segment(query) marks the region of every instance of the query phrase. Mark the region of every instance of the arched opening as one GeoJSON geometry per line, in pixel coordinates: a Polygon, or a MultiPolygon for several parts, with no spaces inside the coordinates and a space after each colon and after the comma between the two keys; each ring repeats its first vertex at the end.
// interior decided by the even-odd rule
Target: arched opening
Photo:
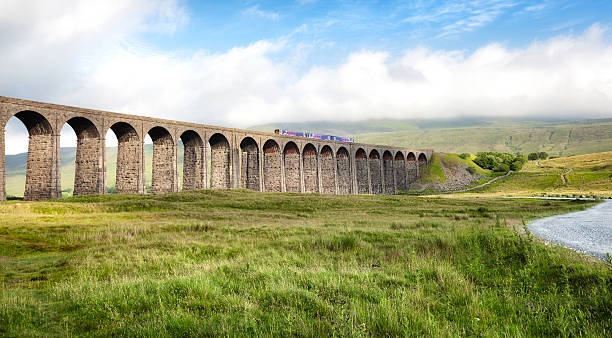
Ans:
{"type": "Polygon", "coordinates": [[[182,190],[188,190],[203,189],[205,181],[204,172],[204,165],[206,161],[204,159],[204,145],[202,140],[198,133],[192,130],[186,130],[181,134],[180,138],[183,145],[182,176],[182,190]]]}
{"type": "Polygon", "coordinates": [[[263,170],[265,191],[270,192],[282,192],[282,185],[281,166],[282,162],[279,144],[273,140],[267,140],[264,144],[263,149],[264,157],[263,170]]]}
{"type": "Polygon", "coordinates": [[[326,145],[321,148],[320,158],[321,164],[321,185],[322,193],[327,194],[336,194],[336,162],[333,155],[333,152],[330,146],[326,145]]]}
{"type": "Polygon", "coordinates": [[[349,153],[345,147],[340,147],[336,154],[337,177],[338,187],[338,194],[350,194],[352,190],[352,185],[349,153]]]}
{"type": "Polygon", "coordinates": [[[125,194],[135,194],[144,192],[143,186],[141,169],[142,151],[142,143],[135,129],[129,124],[125,122],[117,122],[111,126],[107,133],[106,140],[107,144],[113,145],[116,138],[117,148],[107,148],[106,153],[106,161],[116,155],[116,160],[113,165],[111,161],[107,161],[106,170],[106,179],[108,191],[112,193],[125,194]]]}
{"type": "Polygon", "coordinates": [[[411,184],[417,181],[418,173],[416,158],[414,153],[413,152],[409,152],[407,156],[406,162],[407,180],[406,184],[408,189],[410,185],[411,184]]]}
{"type": "Polygon", "coordinates": [[[383,191],[383,180],[381,170],[380,155],[377,150],[374,149],[370,152],[369,157],[370,177],[372,193],[375,194],[381,194],[383,191]]]}
{"type": "Polygon", "coordinates": [[[250,137],[245,137],[240,144],[241,154],[240,183],[242,188],[251,189],[249,190],[259,191],[260,189],[259,161],[258,146],[255,140],[250,137]]]}
{"type": "MultiPolygon", "coordinates": [[[[24,149],[17,145],[13,146],[10,142],[12,137],[4,143],[5,147],[9,144],[8,153],[16,156],[5,157],[5,187],[2,194],[2,200],[8,195],[12,197],[21,197],[25,200],[41,200],[59,197],[56,167],[54,155],[56,143],[51,125],[43,115],[33,111],[22,111],[14,115],[24,125],[28,135],[27,154],[21,153],[24,149]]],[[[23,129],[16,126],[11,117],[4,129],[21,131],[23,139],[23,129]]]]}
{"type": "Polygon", "coordinates": [[[54,175],[54,151],[53,147],[54,139],[51,125],[45,117],[35,111],[22,111],[10,117],[2,127],[4,141],[0,156],[2,156],[5,166],[1,179],[0,200],[15,199],[35,200],[52,198],[58,195],[57,187],[53,181],[54,175]]]}
{"type": "Polygon", "coordinates": [[[299,150],[296,144],[290,141],[285,146],[283,153],[283,165],[285,169],[285,188],[287,192],[301,192],[300,183],[300,159],[299,150]]]}
{"type": "Polygon", "coordinates": [[[62,129],[60,136],[61,142],[60,160],[62,179],[62,193],[77,195],[98,194],[103,193],[102,160],[100,135],[96,126],[89,120],[83,117],[75,117],[68,120],[62,129]],[[76,148],[74,148],[74,138],[66,140],[66,133],[66,129],[72,129],[76,137],[76,148]]]}
{"type": "Polygon", "coordinates": [[[394,157],[394,164],[396,184],[398,190],[407,191],[406,184],[406,162],[403,153],[399,150],[394,157]]]}
{"type": "Polygon", "coordinates": [[[211,174],[210,188],[214,189],[227,189],[231,187],[230,180],[230,146],[226,137],[220,133],[216,133],[210,137],[209,142],[210,146],[211,160],[210,170],[211,174]]]}
{"type": "Polygon", "coordinates": [[[383,154],[383,160],[382,164],[383,166],[384,188],[383,192],[386,194],[395,194],[394,172],[393,163],[393,157],[390,151],[386,150],[383,154]]]}
{"type": "Polygon", "coordinates": [[[307,193],[319,193],[318,180],[318,174],[317,151],[313,144],[309,143],[305,145],[303,152],[303,159],[304,191],[307,193]]]}
{"type": "Polygon", "coordinates": [[[150,129],[147,134],[150,136],[153,144],[153,149],[151,171],[151,193],[156,194],[166,193],[175,191],[175,149],[174,142],[171,135],[168,130],[160,126],[157,126],[150,129]]]}
{"type": "Polygon", "coordinates": [[[427,164],[427,158],[425,154],[423,153],[421,153],[418,158],[418,160],[419,166],[427,164]]]}
{"type": "Polygon", "coordinates": [[[369,172],[367,155],[364,149],[360,148],[356,151],[355,158],[356,173],[357,187],[357,192],[360,194],[367,194],[370,192],[369,183],[369,172]]]}

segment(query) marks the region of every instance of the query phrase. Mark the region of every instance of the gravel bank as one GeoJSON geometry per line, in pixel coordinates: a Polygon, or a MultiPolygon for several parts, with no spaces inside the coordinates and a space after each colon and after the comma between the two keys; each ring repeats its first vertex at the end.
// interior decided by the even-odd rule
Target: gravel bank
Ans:
{"type": "Polygon", "coordinates": [[[533,233],[547,240],[558,243],[601,259],[605,260],[607,252],[612,255],[612,201],[606,201],[591,208],[584,211],[550,217],[536,220],[528,224],[528,229],[533,233]]]}

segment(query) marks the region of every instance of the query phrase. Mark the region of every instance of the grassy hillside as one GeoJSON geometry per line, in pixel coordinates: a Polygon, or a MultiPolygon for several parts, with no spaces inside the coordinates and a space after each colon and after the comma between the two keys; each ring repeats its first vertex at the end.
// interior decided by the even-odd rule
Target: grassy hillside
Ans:
{"type": "Polygon", "coordinates": [[[597,120],[553,122],[542,121],[493,120],[487,119],[480,120],[465,119],[448,121],[382,120],[343,123],[331,122],[293,123],[281,123],[269,125],[256,126],[252,129],[270,132],[277,128],[285,129],[314,131],[342,136],[352,136],[359,142],[382,144],[389,144],[421,148],[432,148],[437,151],[452,153],[492,151],[515,153],[519,152],[526,153],[537,151],[545,151],[554,156],[566,156],[612,150],[612,119],[597,120]]]}
{"type": "Polygon", "coordinates": [[[470,193],[483,193],[493,195],[500,195],[523,196],[546,194],[569,194],[607,196],[612,196],[612,152],[605,152],[601,153],[589,154],[540,161],[540,166],[536,166],[536,161],[527,162],[521,171],[488,186],[470,193]],[[567,172],[570,168],[574,170],[562,178],[561,174],[567,172]]]}
{"type": "Polygon", "coordinates": [[[12,201],[0,204],[0,336],[337,336],[607,336],[612,329],[612,269],[604,262],[591,260],[564,248],[546,246],[522,231],[522,221],[586,208],[593,202],[522,200],[445,199],[398,196],[329,196],[286,194],[266,194],[241,191],[200,191],[159,196],[90,196],[43,202],[12,201]]]}

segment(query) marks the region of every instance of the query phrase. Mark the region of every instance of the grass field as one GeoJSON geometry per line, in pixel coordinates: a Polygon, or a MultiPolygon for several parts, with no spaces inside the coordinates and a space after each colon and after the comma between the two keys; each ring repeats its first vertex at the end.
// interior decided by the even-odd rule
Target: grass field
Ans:
{"type": "Polygon", "coordinates": [[[605,152],[552,159],[540,161],[540,166],[536,165],[536,161],[529,161],[520,172],[514,173],[509,177],[477,190],[472,191],[468,194],[481,194],[515,196],[524,196],[539,195],[543,193],[550,194],[572,194],[585,195],[612,196],[612,152],[605,152]],[[571,168],[573,171],[564,176],[565,181],[560,176],[571,168]]]}
{"type": "Polygon", "coordinates": [[[563,248],[546,246],[523,231],[522,222],[538,217],[584,209],[594,202],[569,201],[454,199],[395,196],[329,196],[286,194],[265,194],[235,190],[186,192],[159,196],[90,196],[43,202],[12,201],[0,204],[0,336],[113,335],[162,336],[176,335],[269,336],[291,335],[308,336],[389,336],[412,335],[441,336],[473,335],[504,336],[610,336],[612,325],[612,269],[607,263],[590,259],[563,248]]]}

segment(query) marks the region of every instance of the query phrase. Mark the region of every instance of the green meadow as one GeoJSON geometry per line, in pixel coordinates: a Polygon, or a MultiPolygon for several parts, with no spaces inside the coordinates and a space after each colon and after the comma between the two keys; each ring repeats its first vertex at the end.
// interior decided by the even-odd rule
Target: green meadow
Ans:
{"type": "Polygon", "coordinates": [[[258,193],[240,190],[218,191],[205,190],[156,196],[135,196],[115,195],[75,197],[43,202],[10,201],[0,204],[0,336],[412,336],[416,335],[437,336],[479,335],[494,336],[564,336],[577,335],[609,337],[612,331],[612,266],[558,246],[545,245],[525,230],[524,223],[534,218],[586,209],[596,202],[390,196],[333,196],[258,193]]]}

